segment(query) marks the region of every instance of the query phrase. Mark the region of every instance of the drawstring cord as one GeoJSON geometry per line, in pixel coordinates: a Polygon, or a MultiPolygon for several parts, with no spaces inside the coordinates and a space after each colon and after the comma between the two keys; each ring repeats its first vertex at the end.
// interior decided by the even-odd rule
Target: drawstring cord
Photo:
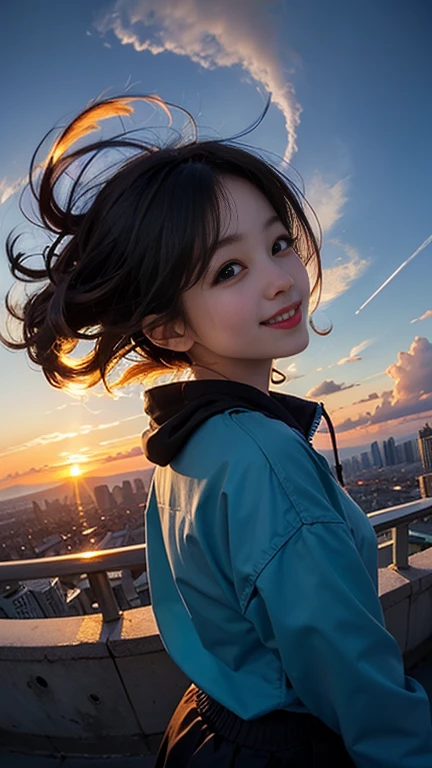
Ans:
{"type": "Polygon", "coordinates": [[[345,485],[343,477],[342,466],[339,460],[336,441],[334,428],[330,418],[321,402],[322,413],[327,423],[329,430],[331,438],[335,460],[336,471],[338,479],[342,486],[345,487],[345,485]]]}

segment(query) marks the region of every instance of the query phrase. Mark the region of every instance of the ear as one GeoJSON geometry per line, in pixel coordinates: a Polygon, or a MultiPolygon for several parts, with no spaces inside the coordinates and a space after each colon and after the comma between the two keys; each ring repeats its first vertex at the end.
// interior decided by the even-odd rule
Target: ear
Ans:
{"type": "Polygon", "coordinates": [[[150,323],[157,319],[158,315],[147,315],[142,324],[142,331],[152,343],[163,348],[178,352],[188,352],[194,344],[194,340],[186,331],[184,323],[180,320],[175,322],[161,324],[148,333],[146,329],[150,323]]]}

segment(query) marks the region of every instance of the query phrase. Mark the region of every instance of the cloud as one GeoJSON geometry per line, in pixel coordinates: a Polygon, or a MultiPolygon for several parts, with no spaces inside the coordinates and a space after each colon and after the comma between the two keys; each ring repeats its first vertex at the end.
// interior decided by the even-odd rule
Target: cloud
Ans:
{"type": "Polygon", "coordinates": [[[369,412],[362,414],[354,420],[350,418],[336,425],[339,432],[355,429],[361,426],[369,426],[428,412],[432,410],[432,344],[424,337],[415,337],[408,352],[399,352],[397,362],[386,369],[386,373],[393,379],[394,385],[392,390],[383,391],[380,396],[381,402],[373,413],[369,412]]]}
{"type": "Polygon", "coordinates": [[[374,392],[370,393],[369,393],[368,397],[352,403],[353,406],[356,405],[364,403],[368,403],[375,400],[380,399],[380,395],[377,394],[379,393],[374,392]]]}
{"type": "Polygon", "coordinates": [[[282,371],[286,376],[288,382],[296,380],[304,377],[304,374],[299,374],[297,371],[297,366],[295,362],[293,362],[288,365],[284,365],[286,358],[282,358],[278,359],[275,359],[274,363],[276,368],[282,371]]]}
{"type": "Polygon", "coordinates": [[[345,385],[345,383],[338,384],[333,380],[325,380],[309,391],[306,395],[306,397],[316,397],[321,396],[328,395],[345,390],[358,386],[358,384],[345,385]]]}
{"type": "Polygon", "coordinates": [[[76,437],[79,433],[75,432],[71,432],[65,433],[56,432],[43,435],[21,444],[12,446],[6,449],[0,456],[1,457],[39,446],[46,445],[50,443],[57,442],[70,438],[76,437]]]}
{"type": "Polygon", "coordinates": [[[432,310],[427,310],[423,315],[417,318],[412,319],[410,322],[411,323],[416,323],[414,322],[422,321],[430,317],[432,317],[432,310]]]}
{"type": "Polygon", "coordinates": [[[109,455],[103,459],[102,463],[110,463],[114,461],[126,459],[131,458],[138,456],[142,456],[143,454],[141,447],[136,446],[125,452],[118,452],[114,455],[109,455]]]}
{"type": "Polygon", "coordinates": [[[135,433],[129,435],[117,437],[115,438],[99,442],[99,445],[103,445],[103,446],[119,442],[124,442],[128,440],[135,439],[139,438],[141,433],[135,433]]]}
{"type": "Polygon", "coordinates": [[[55,432],[43,435],[21,444],[11,446],[4,451],[0,456],[1,457],[25,450],[55,442],[59,442],[68,439],[86,435],[92,432],[108,429],[118,426],[122,423],[137,419],[143,419],[143,415],[140,413],[114,422],[104,423],[96,425],[86,424],[77,427],[77,431],[63,433],[59,432],[55,432]]]}
{"type": "Polygon", "coordinates": [[[170,0],[136,0],[132,3],[128,0],[117,0],[107,12],[100,12],[94,25],[102,35],[111,30],[123,45],[132,45],[137,52],[148,51],[155,55],[167,52],[181,56],[186,56],[206,69],[239,66],[256,82],[262,84],[267,91],[272,93],[272,101],[283,114],[288,137],[285,159],[289,161],[296,150],[296,129],[300,121],[301,108],[296,99],[294,88],[288,76],[290,72],[281,62],[282,57],[291,59],[291,63],[300,61],[298,54],[291,50],[286,41],[286,33],[280,43],[280,24],[275,9],[270,13],[271,2],[260,0],[170,0]]]}
{"type": "Polygon", "coordinates": [[[371,344],[373,340],[372,339],[368,339],[353,347],[350,352],[349,356],[341,359],[337,363],[337,365],[341,365],[361,360],[360,352],[361,352],[371,344]]]}
{"type": "Polygon", "coordinates": [[[46,464],[38,468],[32,467],[29,469],[19,472],[10,473],[0,478],[0,483],[7,482],[11,480],[15,480],[19,478],[27,477],[39,474],[45,471],[50,468],[49,465],[46,464]]]}
{"type": "Polygon", "coordinates": [[[0,206],[8,200],[8,199],[22,188],[23,188],[28,181],[28,177],[26,176],[16,180],[12,182],[8,182],[5,178],[0,180],[0,206]]]}
{"type": "Polygon", "coordinates": [[[324,181],[321,175],[317,172],[307,185],[306,190],[306,197],[317,215],[323,233],[327,232],[343,215],[343,208],[348,200],[346,189],[347,179],[341,179],[332,185],[324,181]]]}
{"type": "Polygon", "coordinates": [[[345,257],[339,256],[330,267],[323,267],[323,288],[320,306],[329,303],[347,291],[352,285],[366,270],[369,265],[369,261],[360,257],[356,249],[349,245],[342,242],[339,239],[333,238],[328,240],[328,244],[337,247],[344,251],[345,257]]]}

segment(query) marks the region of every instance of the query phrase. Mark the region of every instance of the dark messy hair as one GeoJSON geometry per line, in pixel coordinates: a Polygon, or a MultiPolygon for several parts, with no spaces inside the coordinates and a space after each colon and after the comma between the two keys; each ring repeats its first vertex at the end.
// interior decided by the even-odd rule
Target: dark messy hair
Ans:
{"type": "Polygon", "coordinates": [[[22,329],[22,341],[0,338],[10,349],[26,349],[31,360],[41,366],[49,383],[60,389],[72,384],[87,388],[102,381],[108,389],[140,379],[146,382],[164,373],[189,369],[191,361],[186,353],[164,349],[152,343],[142,330],[143,319],[152,313],[159,317],[146,329],[146,333],[162,323],[185,319],[181,295],[204,276],[221,235],[221,207],[224,196],[222,177],[226,173],[249,181],[264,194],[295,241],[295,250],[314,277],[310,287],[316,310],[320,298],[322,276],[319,245],[304,210],[305,200],[298,187],[269,162],[232,142],[254,129],[266,115],[270,99],[260,119],[250,129],[228,140],[198,140],[196,123],[190,113],[155,96],[119,96],[91,103],[66,127],[51,148],[42,167],[34,161],[45,137],[30,160],[29,190],[36,201],[41,224],[51,242],[42,252],[44,268],[29,267],[29,256],[17,248],[18,235],[12,230],[5,243],[12,276],[26,283],[45,282],[19,305],[7,292],[6,309],[22,329]],[[162,107],[172,118],[167,105],[175,107],[187,115],[194,132],[192,139],[157,144],[137,138],[133,130],[70,149],[99,127],[98,121],[112,116],[130,115],[134,110],[130,103],[139,99],[162,107]],[[108,174],[102,161],[106,151],[121,150],[123,160],[108,174]],[[131,363],[114,383],[108,384],[107,374],[123,360],[131,363]],[[71,355],[81,339],[92,342],[91,350],[79,358],[71,355]],[[97,160],[104,170],[92,178],[93,185],[84,184],[90,167],[97,160]],[[59,190],[67,181],[70,187],[62,205],[59,190]],[[37,186],[34,176],[40,171],[37,186]]]}

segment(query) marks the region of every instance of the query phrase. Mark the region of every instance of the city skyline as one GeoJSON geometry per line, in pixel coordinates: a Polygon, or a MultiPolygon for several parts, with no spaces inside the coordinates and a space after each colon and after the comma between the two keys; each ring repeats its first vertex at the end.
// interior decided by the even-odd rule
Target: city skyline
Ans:
{"type": "MultiPolygon", "coordinates": [[[[334,323],[331,335],[323,337],[311,333],[309,347],[299,356],[274,362],[289,378],[279,391],[324,402],[334,424],[341,456],[366,450],[374,442],[393,436],[398,444],[432,420],[432,368],[431,237],[428,195],[431,150],[424,107],[428,83],[429,51],[425,8],[394,2],[391,12],[369,0],[359,9],[349,8],[340,0],[333,0],[325,10],[317,0],[307,3],[251,3],[243,14],[226,1],[221,24],[219,10],[207,3],[192,3],[187,33],[171,0],[141,3],[139,8],[126,0],[114,6],[104,2],[65,8],[50,0],[40,8],[27,1],[4,11],[8,20],[0,32],[12,109],[1,127],[0,236],[2,242],[15,225],[29,231],[17,208],[32,153],[46,132],[65,123],[101,93],[154,93],[191,111],[204,135],[230,136],[250,126],[261,112],[270,90],[273,101],[263,124],[244,141],[292,163],[291,177],[301,185],[322,226],[323,298],[317,324],[334,323]],[[410,93],[410,110],[401,111],[401,92],[410,93]]],[[[31,488],[64,481],[76,465],[85,474],[117,474],[151,468],[141,451],[140,436],[149,423],[143,412],[143,387],[132,386],[110,399],[100,388],[75,398],[52,388],[24,355],[0,348],[2,416],[0,443],[0,497],[17,486],[31,488]]],[[[167,120],[151,108],[139,118],[167,133],[167,120]]],[[[0,301],[11,284],[3,247],[0,262],[0,301]]],[[[324,424],[315,436],[314,446],[328,454],[330,443],[324,424]]]]}

